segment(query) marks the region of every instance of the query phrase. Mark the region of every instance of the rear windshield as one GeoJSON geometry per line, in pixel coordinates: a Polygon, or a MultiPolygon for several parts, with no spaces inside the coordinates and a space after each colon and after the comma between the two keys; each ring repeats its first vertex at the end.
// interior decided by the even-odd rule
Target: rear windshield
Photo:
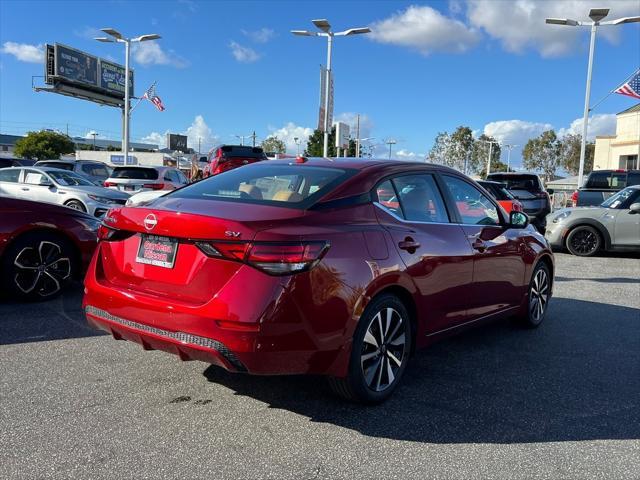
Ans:
{"type": "Polygon", "coordinates": [[[48,167],[55,168],[72,171],[75,165],[63,162],[38,162],[37,166],[44,166],[48,167]]]}
{"type": "Polygon", "coordinates": [[[499,174],[495,175],[491,174],[488,179],[505,184],[506,188],[510,190],[522,190],[532,192],[536,192],[542,190],[539,178],[535,175],[501,175],[499,174]]]}
{"type": "Polygon", "coordinates": [[[231,170],[196,183],[170,194],[170,196],[180,198],[193,198],[228,201],[298,208],[306,208],[347,178],[356,171],[333,168],[315,167],[288,165],[266,165],[261,162],[248,167],[231,170]]]}
{"type": "Polygon", "coordinates": [[[99,163],[86,163],[81,165],[82,172],[89,175],[101,178],[109,178],[110,172],[106,165],[99,163]]]}
{"type": "Polygon", "coordinates": [[[480,182],[480,185],[492,194],[497,200],[501,201],[514,200],[515,198],[503,185],[484,182],[480,182]]]}
{"type": "Polygon", "coordinates": [[[627,186],[627,172],[617,172],[603,171],[601,172],[592,172],[589,176],[586,183],[585,188],[600,189],[621,189],[627,186]]]}
{"type": "Polygon", "coordinates": [[[158,170],[151,168],[142,168],[120,167],[116,167],[111,174],[111,178],[134,179],[150,180],[154,180],[158,179],[158,170]]]}
{"type": "MultiPolygon", "coordinates": [[[[253,158],[265,158],[266,156],[262,148],[258,147],[244,146],[235,146],[228,145],[219,147],[225,157],[230,158],[234,157],[253,158]]],[[[215,154],[217,148],[214,152],[214,158],[215,154]]]]}

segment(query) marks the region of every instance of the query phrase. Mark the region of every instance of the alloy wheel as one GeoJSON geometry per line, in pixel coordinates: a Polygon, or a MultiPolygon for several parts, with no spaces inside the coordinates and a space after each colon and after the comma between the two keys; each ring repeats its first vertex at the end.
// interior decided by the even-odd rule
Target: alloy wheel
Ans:
{"type": "Polygon", "coordinates": [[[550,290],[549,279],[547,273],[544,269],[540,268],[536,272],[530,288],[529,301],[529,309],[532,320],[536,323],[541,322],[544,316],[548,302],[550,290]]]}
{"type": "Polygon", "coordinates": [[[580,230],[575,232],[571,239],[571,246],[577,253],[582,254],[588,254],[592,252],[597,248],[598,244],[598,239],[597,235],[593,232],[589,230],[585,229],[580,230]]]}
{"type": "Polygon", "coordinates": [[[365,381],[369,388],[377,392],[383,391],[390,387],[398,375],[399,370],[405,360],[406,341],[404,319],[395,309],[387,307],[377,313],[372,319],[367,328],[362,346],[360,362],[365,381]]]}
{"type": "Polygon", "coordinates": [[[36,246],[29,246],[24,248],[19,252],[14,261],[15,272],[14,281],[19,290],[26,294],[36,293],[42,297],[47,297],[58,293],[62,287],[62,282],[71,276],[71,260],[65,254],[59,244],[43,240],[36,246]]]}

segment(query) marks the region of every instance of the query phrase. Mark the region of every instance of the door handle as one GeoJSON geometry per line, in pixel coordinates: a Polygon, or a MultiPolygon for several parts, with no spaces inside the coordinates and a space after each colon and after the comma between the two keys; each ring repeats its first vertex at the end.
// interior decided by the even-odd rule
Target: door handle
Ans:
{"type": "Polygon", "coordinates": [[[408,251],[410,253],[414,253],[416,249],[420,247],[421,245],[420,243],[415,241],[412,237],[406,237],[405,240],[398,243],[398,246],[400,249],[408,251]]]}
{"type": "Polygon", "coordinates": [[[479,239],[476,239],[472,244],[472,248],[482,253],[487,250],[487,244],[483,241],[479,239]]]}
{"type": "Polygon", "coordinates": [[[26,187],[22,187],[21,190],[25,191],[29,191],[30,189],[26,187]]]}

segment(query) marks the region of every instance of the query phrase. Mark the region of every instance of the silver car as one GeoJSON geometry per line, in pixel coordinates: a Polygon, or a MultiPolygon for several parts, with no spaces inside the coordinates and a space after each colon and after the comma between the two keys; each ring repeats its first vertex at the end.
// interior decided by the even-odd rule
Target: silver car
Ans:
{"type": "Polygon", "coordinates": [[[110,189],[94,185],[90,181],[74,172],[48,167],[23,167],[0,169],[0,195],[29,200],[58,204],[86,212],[99,218],[106,213],[109,208],[119,205],[124,205],[129,195],[110,189]]]}
{"type": "Polygon", "coordinates": [[[618,192],[596,207],[582,207],[561,209],[548,215],[546,219],[546,228],[545,237],[553,248],[566,248],[570,253],[580,256],[591,256],[602,250],[610,251],[615,250],[631,250],[640,251],[640,184],[626,188],[618,192]]]}
{"type": "Polygon", "coordinates": [[[105,187],[134,194],[139,192],[160,190],[169,191],[176,189],[188,184],[188,178],[179,170],[171,167],[129,166],[115,167],[110,176],[104,183],[105,187]]]}

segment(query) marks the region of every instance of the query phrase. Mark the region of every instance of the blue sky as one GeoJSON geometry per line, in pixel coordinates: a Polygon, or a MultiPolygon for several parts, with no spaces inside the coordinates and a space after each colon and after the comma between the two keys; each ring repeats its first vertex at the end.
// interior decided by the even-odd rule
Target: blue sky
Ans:
{"type": "MultiPolygon", "coordinates": [[[[316,126],[318,112],[319,66],[326,58],[325,39],[292,36],[290,29],[313,29],[312,18],[328,18],[336,30],[369,25],[375,33],[336,39],[334,51],[335,115],[351,123],[356,112],[362,115],[363,136],[375,137],[375,142],[396,138],[395,152],[407,159],[428,153],[436,133],[462,125],[497,136],[503,142],[521,144],[550,126],[564,132],[578,129],[583,106],[589,29],[544,25],[545,16],[585,19],[589,8],[610,5],[612,18],[640,14],[638,0],[541,2],[530,1],[462,0],[435,2],[336,1],[316,2],[294,1],[101,1],[69,2],[52,0],[44,2],[1,0],[0,13],[0,132],[15,134],[43,127],[65,129],[68,122],[71,135],[83,135],[92,130],[115,140],[120,136],[120,113],[116,109],[53,94],[32,92],[30,78],[43,72],[41,45],[57,42],[124,63],[123,46],[92,41],[101,27],[113,27],[130,36],[154,32],[164,37],[133,53],[138,96],[155,80],[167,110],[161,114],[149,103],[141,104],[132,115],[131,140],[162,138],[167,131],[190,134],[190,146],[197,147],[198,136],[207,147],[216,142],[234,143],[236,134],[280,135],[294,152],[293,137],[302,137],[316,126]]],[[[638,24],[601,28],[597,41],[592,94],[595,103],[640,65],[640,30],[638,24]]],[[[633,105],[632,99],[612,94],[595,112],[591,134],[612,134],[615,127],[614,113],[633,105]]],[[[515,149],[511,160],[519,163],[519,151],[515,149]]]]}

